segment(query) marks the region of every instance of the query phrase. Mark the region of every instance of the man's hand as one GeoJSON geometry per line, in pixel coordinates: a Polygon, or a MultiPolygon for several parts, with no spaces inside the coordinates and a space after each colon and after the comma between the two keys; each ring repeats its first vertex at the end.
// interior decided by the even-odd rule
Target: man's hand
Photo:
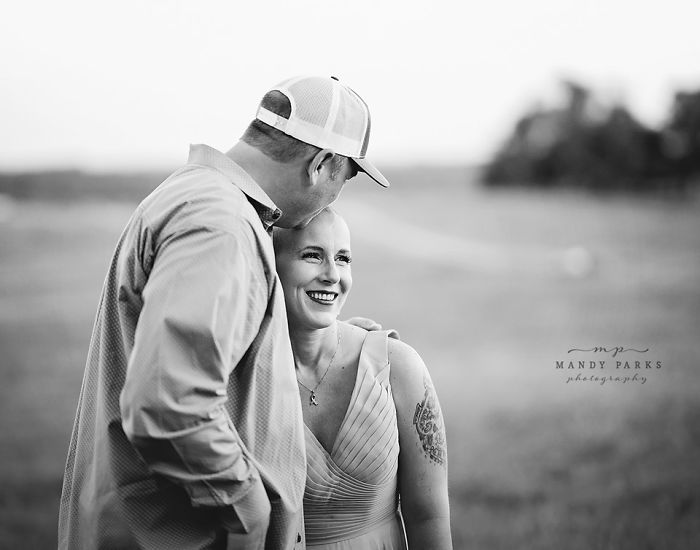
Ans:
{"type": "Polygon", "coordinates": [[[360,317],[353,317],[345,321],[347,323],[358,327],[368,331],[382,330],[382,325],[368,318],[360,317]]]}

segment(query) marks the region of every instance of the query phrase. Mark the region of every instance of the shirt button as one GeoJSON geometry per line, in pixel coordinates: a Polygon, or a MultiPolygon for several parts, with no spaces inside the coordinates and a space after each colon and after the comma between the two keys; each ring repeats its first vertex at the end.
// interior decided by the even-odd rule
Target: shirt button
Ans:
{"type": "Polygon", "coordinates": [[[279,210],[275,210],[272,215],[272,218],[275,220],[279,219],[281,215],[281,213],[279,210]]]}

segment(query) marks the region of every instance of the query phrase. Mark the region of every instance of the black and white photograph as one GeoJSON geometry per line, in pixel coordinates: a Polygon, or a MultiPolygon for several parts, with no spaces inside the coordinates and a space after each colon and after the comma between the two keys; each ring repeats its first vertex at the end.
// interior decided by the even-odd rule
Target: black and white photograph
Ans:
{"type": "Polygon", "coordinates": [[[8,3],[0,20],[0,526],[0,549],[119,550],[695,550],[700,543],[700,7],[694,1],[554,0],[472,2],[395,0],[234,2],[223,0],[125,0],[119,3],[33,0],[8,3]]]}

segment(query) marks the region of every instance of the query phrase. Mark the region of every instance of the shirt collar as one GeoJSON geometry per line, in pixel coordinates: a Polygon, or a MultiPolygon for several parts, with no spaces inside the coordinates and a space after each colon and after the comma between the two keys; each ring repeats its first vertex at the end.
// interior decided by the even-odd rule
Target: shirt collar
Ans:
{"type": "Polygon", "coordinates": [[[224,175],[246,195],[257,212],[266,230],[270,231],[272,226],[281,216],[282,212],[248,173],[230,158],[212,147],[202,144],[194,144],[190,146],[188,164],[197,164],[210,167],[220,172],[224,175]]]}

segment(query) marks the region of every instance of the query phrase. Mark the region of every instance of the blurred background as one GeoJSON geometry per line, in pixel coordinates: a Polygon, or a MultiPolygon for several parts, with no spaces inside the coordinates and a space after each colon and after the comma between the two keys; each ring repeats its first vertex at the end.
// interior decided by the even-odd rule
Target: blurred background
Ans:
{"type": "Polygon", "coordinates": [[[305,0],[251,5],[213,0],[101,3],[72,0],[11,3],[0,21],[0,437],[0,548],[54,548],[62,473],[92,325],[102,283],[116,241],[137,202],[186,159],[189,143],[204,143],[227,151],[254,116],[258,100],[272,85],[289,76],[302,73],[336,75],[364,96],[373,113],[370,155],[393,183],[387,191],[362,178],[347,186],[337,206],[353,230],[354,288],[344,313],[367,316],[395,329],[424,357],[438,390],[447,424],[454,548],[505,549],[692,549],[700,545],[700,201],[700,40],[696,30],[700,8],[691,0],[639,1],[503,0],[476,3],[361,0],[350,3],[305,0]]]}

